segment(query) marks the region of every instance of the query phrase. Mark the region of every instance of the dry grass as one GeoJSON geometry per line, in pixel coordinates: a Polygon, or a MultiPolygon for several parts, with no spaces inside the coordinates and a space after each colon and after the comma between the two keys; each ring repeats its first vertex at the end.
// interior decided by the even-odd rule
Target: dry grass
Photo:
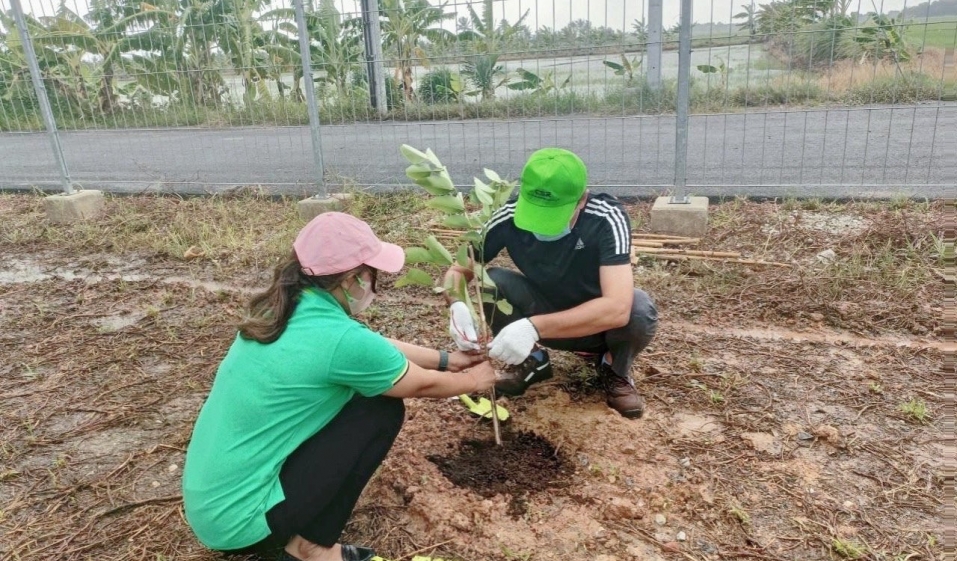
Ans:
{"type": "MultiPolygon", "coordinates": [[[[760,269],[714,262],[641,262],[635,282],[653,294],[663,317],[659,333],[636,373],[655,416],[635,424],[608,415],[579,358],[556,353],[557,380],[509,404],[516,427],[538,431],[575,459],[587,458],[572,488],[531,502],[523,519],[505,515],[506,500],[478,500],[445,482],[424,456],[449,452],[461,439],[489,433],[450,402],[410,400],[407,426],[389,459],[371,485],[346,533],[348,539],[376,545],[394,559],[418,551],[454,559],[512,560],[540,551],[555,551],[558,558],[653,558],[667,542],[650,513],[663,512],[690,535],[680,554],[686,559],[942,559],[944,479],[932,460],[944,438],[945,366],[937,346],[949,329],[942,322],[945,285],[932,273],[953,243],[953,206],[907,201],[837,205],[819,200],[761,203],[733,199],[712,207],[712,229],[703,249],[739,251],[752,258],[792,262],[793,269],[760,269]],[[648,516],[627,520],[602,514],[629,478],[637,482],[625,492],[648,509],[648,516]],[[719,433],[677,434],[677,415],[705,418],[724,427],[719,433]],[[777,434],[777,453],[760,451],[743,434],[777,434]],[[604,533],[566,538],[578,523],[604,533]],[[815,255],[833,248],[836,260],[820,264],[815,255]],[[554,526],[566,510],[576,517],[572,525],[554,526]],[[448,525],[462,512],[472,516],[459,526],[448,525]],[[799,330],[804,342],[787,338],[799,330]]],[[[20,560],[211,561],[219,557],[198,546],[181,517],[179,475],[193,420],[234,331],[249,291],[262,284],[300,226],[292,202],[251,197],[212,199],[140,197],[108,199],[106,216],[90,223],[58,228],[45,223],[38,197],[1,195],[0,217],[0,392],[5,400],[0,412],[0,559],[20,560]],[[187,261],[182,254],[190,245],[203,248],[204,256],[187,261]]],[[[366,320],[387,335],[430,345],[446,345],[442,304],[426,289],[397,290],[387,281],[366,320]]],[[[383,238],[405,245],[419,242],[433,216],[414,193],[358,197],[350,210],[370,221],[383,238]]],[[[648,221],[649,203],[629,207],[638,230],[648,221]]]]}
{"type": "Polygon", "coordinates": [[[847,59],[838,61],[824,70],[816,79],[817,85],[823,90],[840,93],[866,86],[875,81],[885,81],[897,79],[902,72],[905,76],[925,76],[928,80],[939,83],[957,83],[957,64],[952,60],[946,59],[943,49],[927,48],[924,53],[901,65],[899,69],[893,62],[884,60],[876,62],[872,61],[863,62],[847,59]]]}

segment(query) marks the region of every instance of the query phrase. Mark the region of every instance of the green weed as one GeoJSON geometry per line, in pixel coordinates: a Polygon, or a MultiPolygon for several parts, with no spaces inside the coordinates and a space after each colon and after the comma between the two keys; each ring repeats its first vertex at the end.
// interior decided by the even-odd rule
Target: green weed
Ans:
{"type": "Polygon", "coordinates": [[[912,398],[912,399],[900,405],[899,410],[912,420],[922,424],[926,422],[929,418],[929,410],[925,402],[919,398],[912,398]]]}
{"type": "Polygon", "coordinates": [[[864,546],[852,541],[836,538],[832,540],[831,547],[834,552],[846,559],[856,560],[866,556],[867,550],[864,546]]]}
{"type": "Polygon", "coordinates": [[[741,508],[737,506],[733,506],[729,511],[741,524],[745,525],[749,525],[751,521],[749,514],[741,508]]]}

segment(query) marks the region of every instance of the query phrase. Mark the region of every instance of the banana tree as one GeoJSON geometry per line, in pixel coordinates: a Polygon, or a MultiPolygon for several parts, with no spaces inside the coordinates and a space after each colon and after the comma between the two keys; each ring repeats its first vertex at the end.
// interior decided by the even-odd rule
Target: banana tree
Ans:
{"type": "Polygon", "coordinates": [[[247,104],[258,100],[271,98],[267,85],[269,56],[264,38],[263,18],[259,15],[271,0],[219,0],[215,9],[218,16],[215,28],[217,44],[229,58],[233,67],[241,77],[244,90],[243,97],[247,104]]]}
{"type": "Polygon", "coordinates": [[[571,80],[571,74],[561,83],[556,82],[554,71],[550,71],[542,76],[522,68],[518,68],[516,71],[520,79],[507,85],[507,88],[518,91],[527,91],[533,94],[546,95],[550,93],[567,87],[571,80]]]}
{"type": "Polygon", "coordinates": [[[604,65],[612,69],[615,75],[625,77],[626,84],[631,84],[634,79],[634,74],[641,66],[642,60],[637,56],[629,60],[624,54],[621,54],[621,63],[617,63],[612,61],[606,60],[602,61],[604,65]]]}
{"type": "MultiPolygon", "coordinates": [[[[84,63],[82,59],[87,51],[67,46],[56,38],[55,30],[59,22],[59,16],[46,17],[39,19],[27,14],[24,19],[27,31],[34,43],[40,73],[54,109],[65,110],[72,114],[89,114],[93,112],[93,105],[90,91],[96,89],[96,83],[89,64],[84,63]]],[[[29,84],[27,65],[19,33],[13,31],[6,36],[6,49],[3,56],[5,67],[9,68],[13,79],[20,84],[29,84]]],[[[0,21],[6,29],[16,30],[13,18],[0,12],[0,21]]],[[[19,96],[22,100],[33,99],[32,86],[27,96],[19,96]]],[[[13,90],[7,88],[7,95],[12,95],[13,90]]],[[[23,93],[21,88],[16,90],[23,93]]]]}
{"type": "MultiPolygon", "coordinates": [[[[343,21],[332,0],[322,0],[318,11],[306,13],[306,26],[310,39],[312,63],[321,73],[314,78],[318,82],[324,82],[334,86],[340,99],[345,97],[350,77],[355,71],[361,67],[363,47],[360,20],[352,19],[343,21]]],[[[298,29],[292,20],[295,13],[289,9],[279,9],[270,13],[289,19],[277,27],[293,38],[298,36],[298,29]]],[[[295,65],[294,76],[294,95],[299,101],[303,99],[299,84],[303,75],[301,61],[295,65]]],[[[297,53],[294,60],[300,60],[297,53]]]]}
{"type": "Polygon", "coordinates": [[[135,7],[98,0],[92,3],[91,8],[85,19],[61,3],[56,16],[50,20],[46,33],[34,38],[36,44],[62,50],[70,55],[80,55],[73,67],[86,79],[95,75],[97,83],[96,106],[104,114],[113,111],[116,101],[115,87],[116,67],[122,64],[122,56],[138,47],[137,34],[129,32],[134,26],[147,24],[153,17],[149,8],[135,7]],[[94,55],[95,63],[92,70],[83,61],[85,52],[94,55]]]}
{"type": "Polygon", "coordinates": [[[469,3],[468,8],[470,15],[470,27],[458,34],[458,39],[464,41],[470,41],[474,43],[476,52],[481,53],[500,53],[502,49],[513,36],[524,30],[523,22],[529,13],[529,9],[513,24],[508,23],[505,19],[497,22],[494,17],[493,6],[494,0],[483,0],[481,16],[469,3]]]}
{"type": "Polygon", "coordinates": [[[379,8],[382,19],[381,28],[384,44],[396,57],[395,80],[401,84],[407,100],[411,100],[413,95],[413,66],[417,61],[428,66],[428,59],[422,46],[422,40],[438,41],[455,37],[450,31],[435,27],[444,21],[455,17],[454,13],[445,12],[446,4],[434,6],[427,0],[379,0],[379,8]]]}

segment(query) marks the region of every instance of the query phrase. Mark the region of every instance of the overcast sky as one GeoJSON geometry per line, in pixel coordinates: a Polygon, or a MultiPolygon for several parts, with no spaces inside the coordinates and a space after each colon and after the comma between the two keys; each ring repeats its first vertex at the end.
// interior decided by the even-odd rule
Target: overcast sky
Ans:
{"type": "MultiPolygon", "coordinates": [[[[513,22],[528,10],[528,16],[525,23],[534,30],[545,26],[561,29],[572,20],[581,19],[591,20],[592,25],[631,30],[631,22],[637,19],[646,19],[647,0],[495,0],[495,19],[504,17],[513,22]]],[[[696,23],[719,22],[730,22],[733,15],[741,11],[741,4],[749,4],[751,0],[693,0],[693,19],[696,23]]],[[[873,11],[887,12],[917,5],[921,0],[854,0],[850,10],[865,13],[873,11]]],[[[59,0],[20,0],[25,11],[37,14],[52,14],[59,4],[59,0]]],[[[672,26],[679,21],[680,0],[664,0],[664,27],[672,26]]],[[[460,17],[469,14],[466,0],[457,0],[448,2],[447,11],[455,11],[460,17]]],[[[67,6],[82,14],[88,11],[87,0],[65,0],[67,6]]],[[[336,0],[337,5],[343,13],[357,11],[357,2],[353,0],[336,0]]],[[[291,0],[273,0],[271,5],[290,5],[291,0]]],[[[0,5],[6,11],[10,6],[10,0],[0,0],[0,5]]],[[[481,10],[481,1],[471,2],[477,10],[481,10]]]]}

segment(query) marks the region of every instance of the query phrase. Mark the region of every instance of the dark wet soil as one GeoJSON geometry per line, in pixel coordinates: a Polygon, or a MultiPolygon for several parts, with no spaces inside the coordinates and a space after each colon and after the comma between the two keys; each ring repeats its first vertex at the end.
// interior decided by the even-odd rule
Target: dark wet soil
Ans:
{"type": "Polygon", "coordinates": [[[503,443],[500,447],[492,440],[463,440],[458,449],[446,456],[434,455],[428,457],[451,482],[457,486],[469,489],[484,497],[491,497],[497,494],[505,494],[513,496],[508,513],[516,517],[524,513],[528,495],[554,488],[567,486],[574,469],[566,457],[547,440],[531,432],[503,433],[503,443]]]}

